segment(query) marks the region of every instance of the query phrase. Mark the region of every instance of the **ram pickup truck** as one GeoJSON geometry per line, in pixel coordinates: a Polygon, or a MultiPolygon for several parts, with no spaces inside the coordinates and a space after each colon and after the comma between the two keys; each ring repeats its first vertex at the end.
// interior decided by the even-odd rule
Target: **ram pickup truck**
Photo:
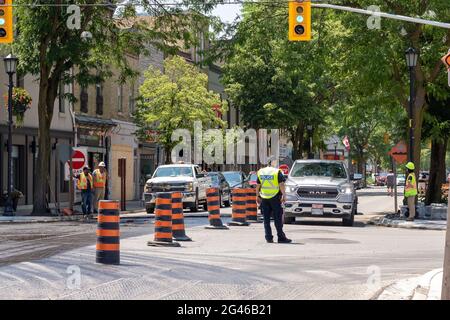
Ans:
{"type": "Polygon", "coordinates": [[[158,167],[151,178],[146,182],[146,186],[143,195],[143,200],[147,213],[153,213],[155,208],[156,193],[161,192],[173,192],[175,191],[182,192],[183,196],[183,207],[188,208],[193,212],[198,211],[199,205],[203,206],[204,210],[207,210],[207,200],[206,191],[212,184],[211,178],[202,173],[199,166],[190,164],[175,164],[171,165],[163,165],[158,167]]]}
{"type": "Polygon", "coordinates": [[[296,160],[290,171],[286,183],[285,223],[293,223],[296,217],[309,217],[338,218],[342,220],[344,226],[353,226],[355,213],[357,215],[357,208],[358,200],[352,180],[352,178],[343,162],[339,161],[317,160],[296,160]]]}

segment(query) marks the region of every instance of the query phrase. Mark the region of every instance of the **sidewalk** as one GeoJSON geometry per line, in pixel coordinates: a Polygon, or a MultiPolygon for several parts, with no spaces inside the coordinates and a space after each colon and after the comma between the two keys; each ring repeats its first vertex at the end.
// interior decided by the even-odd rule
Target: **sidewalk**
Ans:
{"type": "Polygon", "coordinates": [[[413,221],[406,221],[405,219],[401,219],[398,215],[389,214],[383,217],[377,217],[370,220],[369,223],[370,224],[378,226],[390,227],[399,228],[413,229],[432,230],[446,230],[447,226],[447,221],[443,220],[427,220],[417,219],[413,221]]]}
{"type": "MultiPolygon", "coordinates": [[[[67,221],[82,221],[83,219],[82,215],[76,214],[77,215],[67,216],[62,215],[60,216],[39,216],[19,215],[11,217],[3,216],[0,215],[0,224],[5,223],[45,223],[67,221]]],[[[153,214],[147,214],[144,208],[139,208],[139,209],[123,211],[120,214],[120,218],[122,223],[127,222],[132,222],[136,220],[148,219],[152,219],[156,216],[153,214]]],[[[205,211],[201,212],[197,212],[193,213],[185,210],[184,215],[185,218],[204,218],[208,217],[209,213],[205,211]]],[[[221,217],[231,217],[231,208],[221,208],[221,217]]],[[[95,220],[97,215],[95,213],[93,216],[95,220]]]]}
{"type": "Polygon", "coordinates": [[[383,291],[378,297],[377,300],[440,300],[442,288],[443,269],[435,269],[421,276],[398,281],[387,287],[383,291]]]}

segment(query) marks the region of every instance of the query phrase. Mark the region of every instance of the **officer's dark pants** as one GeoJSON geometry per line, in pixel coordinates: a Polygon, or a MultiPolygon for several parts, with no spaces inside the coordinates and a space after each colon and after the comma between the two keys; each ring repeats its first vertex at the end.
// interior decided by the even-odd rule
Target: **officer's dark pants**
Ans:
{"type": "Polygon", "coordinates": [[[272,229],[271,231],[270,221],[271,215],[274,219],[274,222],[277,233],[278,239],[285,239],[286,237],[283,231],[283,210],[281,204],[281,197],[282,196],[278,195],[270,199],[262,199],[261,206],[261,210],[264,220],[265,236],[266,240],[273,240],[272,229]]]}

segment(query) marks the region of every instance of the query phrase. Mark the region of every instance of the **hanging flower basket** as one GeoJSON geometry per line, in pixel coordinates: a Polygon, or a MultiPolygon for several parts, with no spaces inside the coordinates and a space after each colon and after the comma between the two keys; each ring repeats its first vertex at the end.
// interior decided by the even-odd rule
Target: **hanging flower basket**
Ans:
{"type": "MultiPolygon", "coordinates": [[[[16,119],[16,126],[22,126],[23,124],[25,112],[30,108],[32,103],[32,99],[28,92],[24,89],[19,87],[14,87],[12,97],[12,112],[16,119]]],[[[5,106],[8,110],[8,96],[6,93],[5,98],[5,106]]]]}

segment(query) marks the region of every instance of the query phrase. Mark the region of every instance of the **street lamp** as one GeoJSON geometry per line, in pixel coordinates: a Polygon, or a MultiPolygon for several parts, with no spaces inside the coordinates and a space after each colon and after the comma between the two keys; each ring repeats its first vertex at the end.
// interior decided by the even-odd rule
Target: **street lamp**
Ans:
{"type": "Polygon", "coordinates": [[[409,132],[410,137],[409,142],[409,161],[414,162],[414,103],[414,73],[416,65],[418,60],[419,54],[414,48],[410,47],[405,51],[407,65],[409,69],[410,81],[410,87],[409,110],[409,128],[410,134],[409,132]]]}
{"type": "Polygon", "coordinates": [[[5,206],[4,212],[4,216],[13,216],[14,214],[12,199],[11,195],[12,195],[13,186],[12,177],[12,127],[13,123],[12,114],[12,107],[13,81],[13,76],[16,72],[17,64],[18,59],[10,53],[8,56],[4,58],[4,64],[5,70],[9,77],[8,96],[8,141],[7,145],[8,159],[8,182],[7,189],[8,197],[5,206]]]}

